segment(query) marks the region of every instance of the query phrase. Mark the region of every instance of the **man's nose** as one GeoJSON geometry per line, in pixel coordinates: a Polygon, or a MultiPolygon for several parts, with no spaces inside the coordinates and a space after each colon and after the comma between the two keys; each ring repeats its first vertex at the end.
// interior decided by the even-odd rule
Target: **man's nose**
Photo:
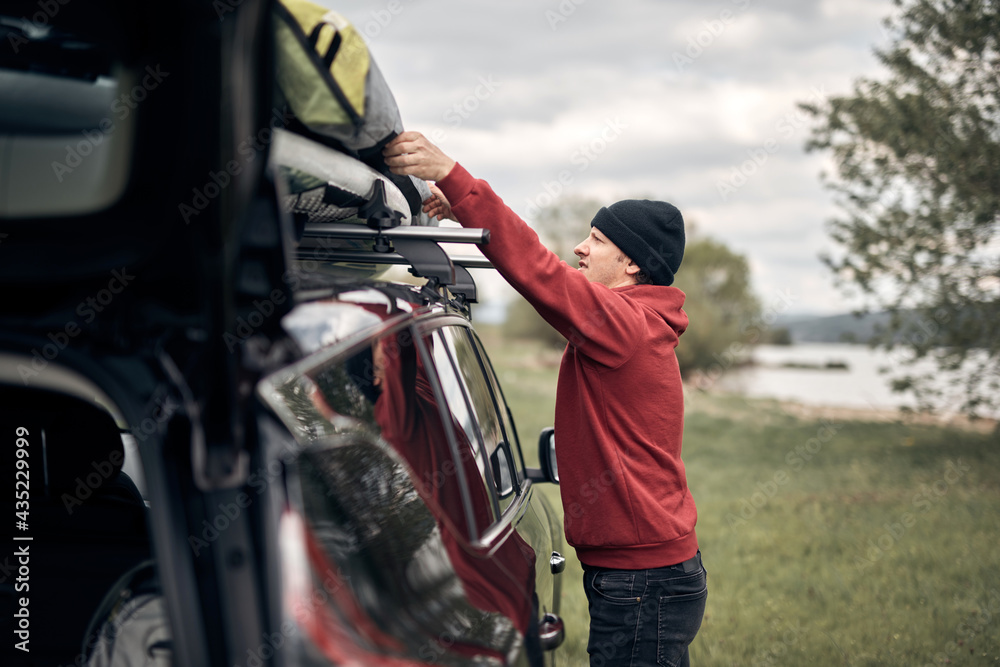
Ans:
{"type": "Polygon", "coordinates": [[[585,255],[585,243],[580,243],[575,247],[573,251],[576,255],[581,257],[585,255]]]}

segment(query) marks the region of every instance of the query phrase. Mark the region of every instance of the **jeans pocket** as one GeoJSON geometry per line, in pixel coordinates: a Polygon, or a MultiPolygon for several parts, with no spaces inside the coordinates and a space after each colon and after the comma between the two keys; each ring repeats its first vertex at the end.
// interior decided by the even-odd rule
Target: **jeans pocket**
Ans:
{"type": "Polygon", "coordinates": [[[657,630],[657,665],[664,667],[677,667],[687,653],[687,648],[696,636],[702,622],[708,593],[706,573],[702,570],[698,573],[657,582],[659,588],[657,630]]]}
{"type": "Polygon", "coordinates": [[[627,572],[615,571],[599,572],[595,574],[591,585],[594,592],[607,601],[619,603],[637,603],[639,596],[635,591],[635,574],[627,572]]]}
{"type": "Polygon", "coordinates": [[[587,650],[591,657],[591,664],[599,664],[608,667],[628,666],[635,648],[636,636],[641,608],[639,598],[644,581],[641,576],[631,572],[607,570],[585,570],[584,581],[589,608],[590,622],[587,650]],[[640,588],[637,596],[635,588],[640,588]]]}

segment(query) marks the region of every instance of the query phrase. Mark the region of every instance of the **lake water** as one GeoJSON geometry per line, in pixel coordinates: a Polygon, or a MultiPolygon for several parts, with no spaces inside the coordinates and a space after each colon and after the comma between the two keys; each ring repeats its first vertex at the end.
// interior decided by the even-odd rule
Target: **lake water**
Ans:
{"type": "MultiPolygon", "coordinates": [[[[889,353],[862,345],[840,344],[810,344],[805,343],[788,346],[759,345],[753,351],[754,366],[727,370],[714,384],[718,388],[752,397],[771,398],[815,405],[881,409],[917,405],[912,395],[892,392],[890,388],[890,378],[913,370],[906,367],[898,367],[889,353]],[[888,375],[879,372],[880,367],[893,366],[898,370],[888,375]],[[824,368],[829,365],[847,368],[824,368]]],[[[926,370],[934,367],[930,361],[917,366],[926,370]]]]}

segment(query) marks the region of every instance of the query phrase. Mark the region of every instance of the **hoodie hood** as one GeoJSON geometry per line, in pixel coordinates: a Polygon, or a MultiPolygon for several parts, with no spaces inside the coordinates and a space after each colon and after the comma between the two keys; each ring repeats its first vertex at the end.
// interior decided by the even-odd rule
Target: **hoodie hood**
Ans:
{"type": "Polygon", "coordinates": [[[683,309],[686,296],[680,289],[670,286],[648,285],[632,285],[615,289],[614,291],[623,293],[646,309],[655,313],[674,330],[678,338],[687,329],[689,322],[687,314],[683,309]]]}

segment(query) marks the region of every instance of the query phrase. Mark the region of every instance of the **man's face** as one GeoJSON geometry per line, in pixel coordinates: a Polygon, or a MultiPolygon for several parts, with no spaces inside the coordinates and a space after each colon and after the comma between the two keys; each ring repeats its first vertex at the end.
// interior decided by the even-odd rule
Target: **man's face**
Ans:
{"type": "Polygon", "coordinates": [[[590,281],[602,284],[610,288],[627,285],[635,284],[635,275],[640,269],[629,258],[596,227],[591,227],[590,235],[582,242],[574,248],[574,253],[579,257],[579,269],[590,281]]]}

